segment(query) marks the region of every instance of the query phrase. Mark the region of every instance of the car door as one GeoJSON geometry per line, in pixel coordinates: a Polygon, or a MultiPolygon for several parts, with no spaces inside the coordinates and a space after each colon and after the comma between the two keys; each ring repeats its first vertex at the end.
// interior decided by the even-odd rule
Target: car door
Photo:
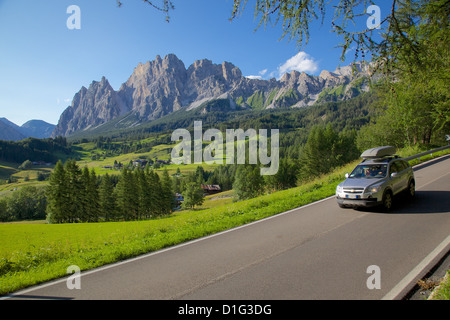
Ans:
{"type": "Polygon", "coordinates": [[[396,161],[392,163],[391,162],[390,169],[390,173],[389,171],[391,182],[391,186],[394,194],[396,194],[402,190],[402,177],[401,172],[403,167],[399,165],[397,161],[396,161]],[[392,173],[393,174],[395,175],[393,177],[392,173]]]}
{"type": "Polygon", "coordinates": [[[401,177],[400,184],[400,188],[401,190],[405,190],[408,186],[409,178],[409,168],[408,164],[404,161],[401,160],[396,163],[401,167],[401,171],[400,173],[401,177]]]}

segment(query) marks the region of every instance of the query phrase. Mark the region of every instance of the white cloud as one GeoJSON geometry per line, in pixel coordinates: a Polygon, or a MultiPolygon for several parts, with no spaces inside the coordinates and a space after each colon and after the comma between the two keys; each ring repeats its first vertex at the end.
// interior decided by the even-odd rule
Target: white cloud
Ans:
{"type": "Polygon", "coordinates": [[[61,105],[62,102],[64,102],[64,104],[72,102],[71,101],[71,99],[69,98],[62,99],[58,98],[57,97],[56,102],[58,106],[61,105]]]}
{"type": "Polygon", "coordinates": [[[314,61],[314,59],[308,54],[302,51],[297,54],[289,59],[283,64],[278,68],[278,73],[280,78],[284,73],[295,71],[309,73],[315,73],[318,69],[318,62],[314,61]]]}
{"type": "Polygon", "coordinates": [[[292,71],[304,72],[310,74],[312,74],[319,70],[319,63],[312,57],[308,54],[304,52],[299,52],[294,56],[289,59],[277,68],[277,70],[272,72],[268,73],[268,69],[264,69],[258,72],[258,75],[249,75],[245,78],[262,80],[265,78],[271,78],[275,77],[279,79],[281,78],[283,74],[288,73],[292,71]]]}
{"type": "Polygon", "coordinates": [[[259,76],[253,75],[248,75],[250,76],[245,76],[246,78],[251,79],[255,79],[262,80],[263,78],[262,76],[258,75],[259,76]]]}
{"type": "Polygon", "coordinates": [[[262,80],[264,75],[267,73],[268,69],[265,69],[258,72],[259,75],[252,75],[246,76],[246,78],[253,79],[257,79],[262,80]]]}

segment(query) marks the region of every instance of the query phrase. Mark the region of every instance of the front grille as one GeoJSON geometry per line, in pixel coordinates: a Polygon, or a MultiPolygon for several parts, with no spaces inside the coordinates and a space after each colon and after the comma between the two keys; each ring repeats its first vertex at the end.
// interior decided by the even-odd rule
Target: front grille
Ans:
{"type": "Polygon", "coordinates": [[[343,190],[345,193],[354,194],[358,194],[363,193],[364,189],[365,188],[343,188],[343,190]]]}

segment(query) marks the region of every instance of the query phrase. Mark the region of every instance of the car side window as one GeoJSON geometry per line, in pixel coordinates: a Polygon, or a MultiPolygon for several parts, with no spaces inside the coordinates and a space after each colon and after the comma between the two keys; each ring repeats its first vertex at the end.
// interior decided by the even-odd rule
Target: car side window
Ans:
{"type": "Polygon", "coordinates": [[[405,160],[404,162],[403,160],[399,162],[402,164],[403,168],[403,169],[407,169],[409,166],[409,165],[405,160]]]}
{"type": "Polygon", "coordinates": [[[391,174],[395,172],[395,173],[400,171],[403,169],[400,169],[397,163],[398,162],[395,162],[391,164],[390,169],[390,174],[391,174]]]}
{"type": "Polygon", "coordinates": [[[399,171],[402,171],[406,169],[407,168],[405,162],[403,161],[397,161],[396,163],[399,169],[399,171]]]}

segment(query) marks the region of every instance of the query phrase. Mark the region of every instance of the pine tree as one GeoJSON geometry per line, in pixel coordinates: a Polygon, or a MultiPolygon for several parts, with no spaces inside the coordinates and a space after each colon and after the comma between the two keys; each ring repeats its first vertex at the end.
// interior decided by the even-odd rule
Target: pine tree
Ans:
{"type": "Polygon", "coordinates": [[[75,160],[68,160],[65,165],[65,169],[66,175],[65,177],[67,182],[66,187],[68,199],[69,212],[68,215],[68,222],[81,222],[84,215],[83,210],[83,200],[82,196],[83,192],[83,187],[81,181],[81,172],[75,160]]]}
{"type": "Polygon", "coordinates": [[[81,222],[85,222],[89,221],[90,204],[89,199],[90,201],[88,194],[88,188],[90,177],[89,170],[86,166],[81,170],[80,183],[81,187],[79,195],[78,194],[80,201],[81,208],[80,215],[77,217],[79,218],[81,222]]]}
{"type": "Polygon", "coordinates": [[[307,142],[303,149],[300,159],[301,167],[301,174],[302,178],[307,179],[312,177],[316,177],[322,174],[328,173],[336,164],[337,155],[336,150],[337,150],[338,136],[329,124],[325,129],[323,126],[314,126],[310,131],[307,142]]]}
{"type": "Polygon", "coordinates": [[[80,183],[80,192],[78,196],[81,206],[80,213],[78,217],[82,222],[97,222],[99,215],[99,203],[97,183],[97,177],[95,173],[94,169],[89,170],[86,166],[81,170],[80,183]]]}
{"type": "Polygon", "coordinates": [[[137,218],[138,208],[138,200],[137,189],[135,184],[135,180],[132,173],[128,169],[124,168],[121,173],[117,187],[116,185],[117,203],[119,214],[126,220],[132,220],[137,218]]]}
{"type": "Polygon", "coordinates": [[[125,220],[127,220],[126,213],[127,215],[128,205],[128,200],[127,193],[128,195],[127,187],[127,183],[129,183],[129,181],[127,181],[128,170],[125,166],[121,172],[118,183],[117,184],[115,190],[117,202],[118,215],[124,219],[125,220]]]}
{"type": "Polygon", "coordinates": [[[155,216],[161,214],[162,214],[162,199],[163,199],[160,179],[157,173],[152,170],[147,168],[146,171],[147,180],[149,185],[149,194],[150,198],[149,203],[149,211],[151,216],[155,216]]]}
{"type": "Polygon", "coordinates": [[[86,186],[85,187],[87,198],[89,201],[89,203],[87,215],[88,217],[88,221],[93,222],[98,222],[99,216],[99,193],[97,183],[97,177],[94,169],[91,169],[89,175],[88,185],[86,186]]]}
{"type": "Polygon", "coordinates": [[[110,177],[107,173],[102,178],[99,188],[99,217],[103,218],[106,221],[114,220],[116,217],[116,212],[117,208],[116,201],[114,193],[114,187],[110,177]]]}
{"type": "Polygon", "coordinates": [[[150,191],[148,182],[146,174],[139,168],[134,171],[134,176],[136,187],[138,200],[138,219],[149,216],[150,198],[150,191]]]}
{"type": "Polygon", "coordinates": [[[58,161],[55,167],[53,172],[50,176],[49,181],[49,185],[47,189],[47,221],[50,223],[62,223],[68,221],[69,211],[69,199],[67,191],[67,183],[65,171],[64,167],[61,161],[58,161]]]}
{"type": "Polygon", "coordinates": [[[172,211],[175,205],[175,198],[174,194],[172,190],[172,182],[167,170],[168,169],[164,169],[163,172],[161,180],[162,200],[162,213],[165,214],[170,214],[172,211]]]}

